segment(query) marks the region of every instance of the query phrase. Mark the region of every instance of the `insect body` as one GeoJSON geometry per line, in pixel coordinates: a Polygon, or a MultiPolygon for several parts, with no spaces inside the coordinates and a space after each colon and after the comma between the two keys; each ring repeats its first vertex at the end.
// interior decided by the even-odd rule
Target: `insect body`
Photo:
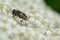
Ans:
{"type": "Polygon", "coordinates": [[[26,14],[25,14],[22,12],[18,10],[13,9],[12,11],[12,15],[15,16],[16,16],[25,20],[27,20],[27,18],[26,14]]]}

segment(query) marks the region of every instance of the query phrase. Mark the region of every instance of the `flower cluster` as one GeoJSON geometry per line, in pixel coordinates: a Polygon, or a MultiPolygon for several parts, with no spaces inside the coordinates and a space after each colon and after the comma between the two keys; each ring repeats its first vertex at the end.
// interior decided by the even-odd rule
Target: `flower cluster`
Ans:
{"type": "Polygon", "coordinates": [[[57,13],[56,15],[55,12],[54,12],[50,9],[46,7],[43,1],[44,0],[0,0],[0,40],[60,40],[60,18],[58,17],[60,17],[57,13]],[[12,9],[15,9],[20,10],[26,14],[28,18],[28,20],[24,21],[24,19],[22,23],[18,23],[20,22],[18,18],[18,20],[15,20],[12,16],[12,9]]]}

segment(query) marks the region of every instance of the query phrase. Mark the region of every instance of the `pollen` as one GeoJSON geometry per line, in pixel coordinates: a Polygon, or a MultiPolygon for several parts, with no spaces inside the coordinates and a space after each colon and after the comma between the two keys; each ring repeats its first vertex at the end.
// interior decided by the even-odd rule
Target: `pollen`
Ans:
{"type": "Polygon", "coordinates": [[[13,37],[13,35],[8,35],[9,40],[13,40],[14,35],[13,37]]]}
{"type": "Polygon", "coordinates": [[[1,29],[3,32],[7,32],[8,31],[7,28],[3,28],[5,27],[1,28],[1,29]]]}
{"type": "Polygon", "coordinates": [[[7,19],[5,19],[1,21],[5,24],[8,23],[7,19]]]}
{"type": "Polygon", "coordinates": [[[10,9],[7,9],[6,12],[8,15],[10,13],[10,9]]]}
{"type": "Polygon", "coordinates": [[[45,25],[45,21],[41,21],[41,24],[44,25],[45,25]]]}
{"type": "Polygon", "coordinates": [[[19,39],[20,38],[24,36],[25,35],[21,32],[19,33],[18,34],[19,39]]]}
{"type": "Polygon", "coordinates": [[[4,6],[2,5],[0,5],[0,10],[3,10],[4,6]]]}
{"type": "Polygon", "coordinates": [[[40,18],[38,16],[34,16],[34,19],[37,20],[40,18]]]}
{"type": "Polygon", "coordinates": [[[50,30],[51,27],[49,23],[47,26],[47,28],[48,26],[47,31],[50,30]]]}
{"type": "Polygon", "coordinates": [[[5,2],[5,0],[2,0],[2,2],[5,2]]]}

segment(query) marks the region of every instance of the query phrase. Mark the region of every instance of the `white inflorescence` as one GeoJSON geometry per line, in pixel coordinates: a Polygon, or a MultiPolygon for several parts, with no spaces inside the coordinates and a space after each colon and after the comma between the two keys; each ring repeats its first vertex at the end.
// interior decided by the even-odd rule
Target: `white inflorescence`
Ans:
{"type": "Polygon", "coordinates": [[[42,0],[0,0],[0,40],[60,40],[60,18],[58,17],[60,17],[58,14],[54,14],[57,12],[53,12],[51,9],[47,8],[42,0]],[[14,19],[12,16],[12,11],[13,9],[20,10],[26,14],[28,18],[28,20],[24,20],[18,18],[14,19]],[[20,21],[22,20],[22,22],[20,21]]]}

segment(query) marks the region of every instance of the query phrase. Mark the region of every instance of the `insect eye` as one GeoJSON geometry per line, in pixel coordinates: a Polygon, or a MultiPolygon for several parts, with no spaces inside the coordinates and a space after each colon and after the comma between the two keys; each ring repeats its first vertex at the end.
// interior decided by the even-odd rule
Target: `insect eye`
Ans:
{"type": "Polygon", "coordinates": [[[14,8],[12,11],[12,15],[15,15],[16,14],[16,10],[14,8]]]}

